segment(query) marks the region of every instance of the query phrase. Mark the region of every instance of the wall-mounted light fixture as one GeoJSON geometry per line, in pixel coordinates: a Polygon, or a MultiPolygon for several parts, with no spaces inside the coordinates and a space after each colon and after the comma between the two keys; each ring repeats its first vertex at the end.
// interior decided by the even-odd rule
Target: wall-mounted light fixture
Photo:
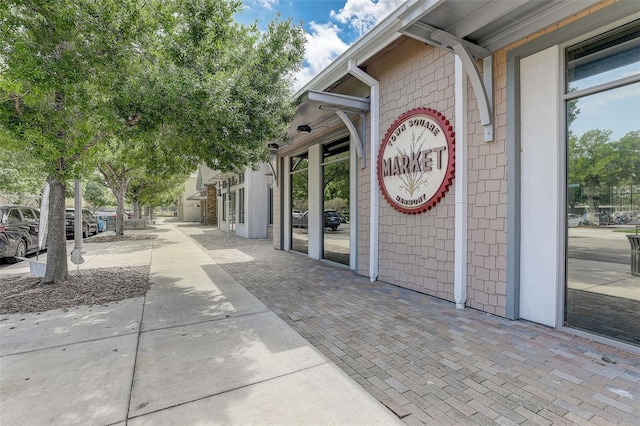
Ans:
{"type": "Polygon", "coordinates": [[[266,145],[268,147],[270,151],[274,152],[278,150],[279,146],[277,143],[270,143],[266,145]]]}
{"type": "Polygon", "coordinates": [[[307,133],[305,134],[311,133],[312,128],[308,125],[307,124],[303,125],[299,125],[297,128],[297,132],[300,133],[307,133]]]}

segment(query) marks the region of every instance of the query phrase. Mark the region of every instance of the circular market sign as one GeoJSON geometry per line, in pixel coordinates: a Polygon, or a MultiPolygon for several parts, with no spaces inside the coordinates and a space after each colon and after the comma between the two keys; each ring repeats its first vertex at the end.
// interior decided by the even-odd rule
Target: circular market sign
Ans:
{"type": "Polygon", "coordinates": [[[378,155],[378,177],[381,189],[389,204],[402,213],[417,214],[429,210],[441,200],[451,184],[454,176],[454,161],[455,157],[454,134],[448,120],[440,113],[432,109],[418,108],[407,112],[398,118],[386,133],[378,155]]]}

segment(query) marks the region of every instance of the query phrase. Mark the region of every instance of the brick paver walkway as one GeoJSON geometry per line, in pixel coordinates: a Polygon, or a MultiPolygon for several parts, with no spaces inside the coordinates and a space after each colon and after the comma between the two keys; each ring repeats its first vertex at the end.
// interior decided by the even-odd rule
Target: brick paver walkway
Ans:
{"type": "Polygon", "coordinates": [[[456,310],[452,303],[444,301],[381,282],[369,283],[368,279],[348,271],[302,255],[275,250],[269,241],[229,237],[213,228],[182,226],[181,230],[190,235],[231,275],[375,397],[397,414],[407,424],[516,424],[520,425],[581,424],[640,424],[640,355],[631,353],[524,321],[511,321],[470,309],[456,310]]]}

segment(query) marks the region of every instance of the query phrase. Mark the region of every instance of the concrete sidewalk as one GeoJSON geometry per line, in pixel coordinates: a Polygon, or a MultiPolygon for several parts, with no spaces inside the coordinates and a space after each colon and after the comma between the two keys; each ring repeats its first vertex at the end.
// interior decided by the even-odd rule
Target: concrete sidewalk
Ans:
{"type": "MultiPolygon", "coordinates": [[[[323,424],[395,424],[401,421],[229,275],[188,237],[168,222],[156,224],[157,239],[106,244],[87,243],[82,268],[137,265],[149,265],[153,286],[144,298],[130,299],[108,305],[49,311],[39,314],[4,315],[0,319],[0,425],[97,424],[185,424],[276,424],[280,425],[323,424]]],[[[24,273],[24,263],[3,269],[4,274],[24,273]]]]}

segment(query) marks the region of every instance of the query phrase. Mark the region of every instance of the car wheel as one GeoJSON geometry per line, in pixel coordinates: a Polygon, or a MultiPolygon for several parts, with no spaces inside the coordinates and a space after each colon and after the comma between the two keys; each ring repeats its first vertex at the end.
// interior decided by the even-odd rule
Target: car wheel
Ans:
{"type": "Polygon", "coordinates": [[[8,258],[8,262],[11,263],[16,263],[22,260],[18,258],[25,257],[26,255],[26,244],[23,240],[19,240],[17,244],[15,255],[16,256],[12,258],[8,258]]]}

